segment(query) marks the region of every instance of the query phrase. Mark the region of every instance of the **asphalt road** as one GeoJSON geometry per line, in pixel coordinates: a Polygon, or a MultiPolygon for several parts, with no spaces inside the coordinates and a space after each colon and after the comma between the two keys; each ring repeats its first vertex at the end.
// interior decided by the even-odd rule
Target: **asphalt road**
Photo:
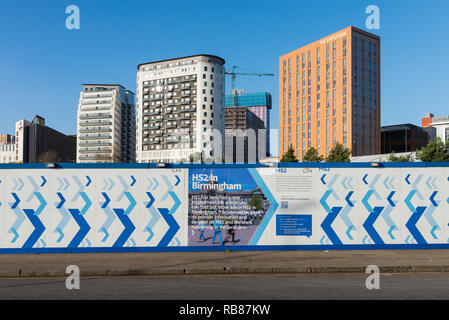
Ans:
{"type": "Polygon", "coordinates": [[[4,300],[31,299],[98,299],[106,300],[115,299],[125,300],[130,299],[170,300],[174,299],[185,300],[242,300],[333,299],[356,299],[360,300],[385,299],[449,299],[449,274],[427,274],[380,274],[380,290],[368,290],[365,286],[365,282],[368,275],[360,274],[293,275],[199,276],[151,277],[118,277],[96,278],[81,278],[79,290],[67,290],[65,284],[65,278],[52,278],[38,279],[34,278],[20,279],[0,279],[0,299],[4,300]]]}

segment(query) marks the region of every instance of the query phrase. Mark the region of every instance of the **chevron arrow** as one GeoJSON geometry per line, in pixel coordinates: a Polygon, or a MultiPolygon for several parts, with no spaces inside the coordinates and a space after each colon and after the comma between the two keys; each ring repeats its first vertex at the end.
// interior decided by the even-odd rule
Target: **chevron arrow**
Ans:
{"type": "Polygon", "coordinates": [[[174,202],[173,207],[170,209],[169,214],[172,215],[174,214],[181,204],[181,202],[179,198],[177,196],[175,192],[171,191],[169,191],[169,193],[172,198],[174,202]]]}
{"type": "Polygon", "coordinates": [[[406,226],[409,231],[418,244],[427,244],[426,240],[424,238],[419,231],[416,226],[417,223],[423,214],[426,209],[426,207],[417,207],[416,210],[406,224],[406,226]]]}
{"type": "Polygon", "coordinates": [[[86,177],[88,181],[86,185],[84,186],[88,187],[91,183],[92,181],[90,177],[88,176],[86,176],[86,177]]]}
{"type": "Polygon", "coordinates": [[[384,242],[375,229],[373,225],[376,221],[384,208],[385,207],[375,207],[369,216],[364,223],[363,226],[369,235],[372,240],[373,238],[373,240],[375,244],[384,244],[384,242]]]}
{"type": "Polygon", "coordinates": [[[411,184],[409,180],[408,179],[410,178],[411,174],[408,174],[405,179],[406,182],[410,185],[411,184]]]}
{"type": "Polygon", "coordinates": [[[131,187],[135,185],[136,181],[136,179],[134,178],[135,177],[131,175],[132,183],[130,185],[131,187]]]}
{"type": "Polygon", "coordinates": [[[389,182],[389,186],[392,188],[390,189],[394,189],[394,185],[392,183],[395,178],[393,177],[392,176],[389,182]]]}
{"type": "Polygon", "coordinates": [[[437,189],[437,187],[436,183],[437,177],[434,177],[431,181],[432,186],[436,189],[437,189]]]}
{"type": "Polygon", "coordinates": [[[154,183],[152,179],[151,178],[147,178],[147,180],[149,183],[147,187],[147,190],[150,190],[154,183]]]}
{"type": "Polygon", "coordinates": [[[14,228],[10,228],[10,231],[9,229],[8,233],[12,233],[14,236],[12,240],[11,239],[11,243],[15,243],[15,241],[19,238],[19,234],[17,232],[14,228]]]}
{"type": "Polygon", "coordinates": [[[354,192],[352,191],[351,190],[345,198],[346,201],[350,207],[353,207],[354,206],[352,202],[351,203],[350,198],[354,192]]]}
{"type": "Polygon", "coordinates": [[[166,208],[159,208],[158,210],[168,225],[169,229],[164,236],[160,241],[158,245],[158,247],[167,247],[176,234],[180,228],[180,227],[176,221],[166,208]]]}
{"type": "Polygon", "coordinates": [[[83,199],[85,203],[85,205],[80,212],[81,215],[85,215],[87,211],[88,211],[92,204],[91,200],[89,198],[85,192],[80,192],[80,194],[83,199]]]}
{"type": "Polygon", "coordinates": [[[34,227],[35,228],[34,230],[29,237],[25,242],[22,247],[23,248],[32,248],[34,245],[38,240],[45,230],[45,228],[33,209],[24,209],[23,211],[34,227]]]}
{"type": "Polygon", "coordinates": [[[354,189],[352,185],[351,184],[352,179],[353,181],[353,177],[350,177],[348,181],[347,180],[347,185],[348,185],[350,189],[354,189]]]}
{"type": "Polygon", "coordinates": [[[321,182],[325,185],[326,185],[326,181],[325,183],[324,179],[326,176],[326,174],[323,174],[320,180],[321,180],[321,182]]]}
{"type": "Polygon", "coordinates": [[[348,177],[344,177],[341,182],[341,185],[345,188],[343,189],[348,189],[348,188],[345,183],[347,182],[345,181],[349,178],[348,177]]]}
{"type": "Polygon", "coordinates": [[[24,183],[22,179],[20,178],[18,178],[19,184],[19,188],[18,189],[20,192],[23,188],[25,184],[24,183]]]}
{"type": "Polygon", "coordinates": [[[426,186],[430,189],[432,189],[432,185],[431,187],[430,182],[432,178],[433,177],[428,177],[428,179],[426,181],[426,186]]]}
{"type": "Polygon", "coordinates": [[[178,186],[178,185],[181,181],[181,180],[178,175],[175,175],[175,177],[177,180],[177,181],[174,186],[178,186]]]}
{"type": "Polygon", "coordinates": [[[40,215],[43,211],[47,205],[47,203],[41,194],[42,193],[36,192],[35,195],[38,199],[40,203],[40,205],[37,210],[36,209],[35,215],[40,215]]]}
{"type": "Polygon", "coordinates": [[[61,201],[57,206],[56,208],[58,209],[62,208],[64,204],[66,201],[62,194],[58,192],[57,194],[61,201]]]}
{"type": "Polygon", "coordinates": [[[18,186],[18,184],[17,179],[13,178],[12,177],[14,184],[12,191],[15,191],[18,186]]]}
{"type": "Polygon", "coordinates": [[[404,201],[411,212],[414,213],[416,211],[412,203],[411,204],[411,199],[412,199],[416,192],[416,190],[411,190],[410,192],[404,201]]]}
{"type": "Polygon", "coordinates": [[[366,173],[362,179],[363,182],[367,185],[368,185],[368,181],[367,183],[366,178],[368,177],[368,173],[367,175],[366,173]]]}
{"type": "Polygon", "coordinates": [[[431,198],[429,198],[431,202],[434,207],[438,207],[438,203],[436,202],[434,198],[435,198],[435,197],[438,192],[439,191],[434,191],[430,197],[431,198]]]}
{"type": "Polygon", "coordinates": [[[15,201],[16,202],[12,204],[11,209],[13,209],[17,208],[17,207],[21,200],[18,197],[16,193],[12,193],[13,198],[14,196],[15,201]]]}
{"type": "Polygon", "coordinates": [[[105,202],[101,207],[102,209],[106,208],[109,204],[111,200],[110,199],[106,193],[104,192],[102,192],[103,197],[105,198],[105,202]]]}
{"type": "Polygon", "coordinates": [[[65,181],[65,187],[64,185],[63,191],[66,191],[70,185],[70,184],[67,178],[63,178],[64,183],[65,181]]]}
{"type": "Polygon", "coordinates": [[[127,192],[125,192],[125,195],[128,199],[130,203],[130,204],[124,213],[125,215],[129,215],[135,207],[137,203],[133,197],[132,197],[131,193],[127,192]]]}
{"type": "Polygon", "coordinates": [[[396,206],[396,204],[392,199],[393,195],[394,197],[395,191],[391,191],[391,192],[387,198],[388,201],[391,206],[394,207],[396,206]]]}
{"type": "Polygon", "coordinates": [[[370,205],[368,201],[371,196],[374,192],[374,190],[368,190],[368,191],[362,200],[363,205],[364,205],[368,212],[373,212],[373,208],[370,205]]]}
{"type": "Polygon", "coordinates": [[[90,230],[91,229],[84,218],[79,209],[69,209],[69,211],[72,216],[79,226],[80,229],[68,245],[68,248],[75,248],[79,246],[83,240],[90,230]]]}
{"type": "Polygon", "coordinates": [[[41,177],[43,181],[41,185],[42,188],[46,183],[47,181],[44,176],[41,176],[41,177]]]}
{"type": "Polygon", "coordinates": [[[327,205],[326,201],[332,192],[332,190],[327,190],[323,196],[320,200],[320,204],[322,205],[325,210],[326,213],[329,213],[331,210],[329,206],[327,205]]]}
{"type": "Polygon", "coordinates": [[[158,180],[154,177],[153,179],[155,183],[155,184],[152,190],[155,190],[159,185],[159,184],[158,180]]]}
{"type": "Polygon", "coordinates": [[[132,223],[128,216],[123,209],[113,209],[113,210],[125,228],[121,234],[113,245],[113,247],[123,247],[123,246],[134,231],[135,227],[132,223]]]}
{"type": "Polygon", "coordinates": [[[28,197],[26,201],[29,202],[31,201],[34,195],[38,192],[39,188],[39,187],[31,176],[27,176],[28,180],[29,180],[33,187],[33,190],[28,197]]]}
{"type": "Polygon", "coordinates": [[[331,225],[338,215],[342,209],[342,207],[333,207],[321,224],[322,229],[323,229],[327,236],[334,245],[341,245],[342,243],[335,232],[332,228],[331,225]]]}

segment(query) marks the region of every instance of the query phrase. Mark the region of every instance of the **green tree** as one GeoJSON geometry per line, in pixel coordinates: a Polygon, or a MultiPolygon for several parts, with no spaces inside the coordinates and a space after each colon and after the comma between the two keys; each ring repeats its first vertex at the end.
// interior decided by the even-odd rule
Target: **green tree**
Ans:
{"type": "Polygon", "coordinates": [[[426,146],[416,151],[416,158],[424,162],[440,162],[449,161],[449,154],[448,150],[449,144],[442,141],[438,136],[434,141],[429,142],[426,146]]]}
{"type": "Polygon", "coordinates": [[[293,149],[292,145],[290,145],[287,151],[282,157],[280,161],[281,162],[298,162],[298,160],[295,155],[294,153],[294,149],[293,149]]]}
{"type": "Polygon", "coordinates": [[[303,158],[303,162],[321,162],[323,161],[323,157],[320,155],[318,153],[317,149],[316,149],[313,147],[311,147],[306,153],[303,158]]]}
{"type": "Polygon", "coordinates": [[[61,160],[61,159],[56,151],[52,150],[50,150],[43,153],[42,153],[38,156],[37,161],[39,163],[45,163],[60,162],[61,160]]]}
{"type": "Polygon", "coordinates": [[[388,160],[390,162],[413,162],[413,158],[411,154],[403,155],[399,156],[395,155],[394,151],[389,155],[388,160]]]}
{"type": "Polygon", "coordinates": [[[337,142],[334,147],[330,150],[329,154],[326,159],[326,162],[350,162],[350,160],[351,150],[350,150],[342,145],[342,144],[337,142]]]}
{"type": "Polygon", "coordinates": [[[248,206],[251,207],[252,210],[254,210],[258,211],[263,210],[263,206],[262,197],[259,195],[253,195],[249,201],[248,202],[248,206]]]}

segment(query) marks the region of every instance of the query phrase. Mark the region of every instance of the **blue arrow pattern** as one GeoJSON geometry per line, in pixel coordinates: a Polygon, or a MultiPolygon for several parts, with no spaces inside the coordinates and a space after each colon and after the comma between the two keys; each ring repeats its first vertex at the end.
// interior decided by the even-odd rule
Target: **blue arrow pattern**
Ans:
{"type": "Polygon", "coordinates": [[[153,229],[157,223],[160,219],[160,215],[154,206],[153,206],[155,199],[150,192],[146,192],[150,200],[149,202],[145,203],[146,208],[147,208],[150,213],[151,217],[151,219],[143,231],[145,231],[149,233],[149,235],[145,242],[150,242],[154,235],[153,229]]]}

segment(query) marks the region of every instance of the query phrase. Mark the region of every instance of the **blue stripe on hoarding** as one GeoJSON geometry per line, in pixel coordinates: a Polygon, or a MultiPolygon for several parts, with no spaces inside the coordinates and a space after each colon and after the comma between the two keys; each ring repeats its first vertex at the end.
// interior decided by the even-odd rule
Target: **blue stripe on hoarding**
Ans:
{"type": "Polygon", "coordinates": [[[139,252],[202,252],[233,251],[274,251],[295,250],[312,251],[335,250],[410,250],[449,249],[449,243],[447,244],[391,244],[377,245],[373,244],[359,245],[288,245],[238,246],[196,246],[188,247],[184,246],[160,247],[119,247],[115,248],[111,247],[88,247],[66,248],[0,248],[0,254],[29,254],[52,253],[116,253],[139,252]]]}

